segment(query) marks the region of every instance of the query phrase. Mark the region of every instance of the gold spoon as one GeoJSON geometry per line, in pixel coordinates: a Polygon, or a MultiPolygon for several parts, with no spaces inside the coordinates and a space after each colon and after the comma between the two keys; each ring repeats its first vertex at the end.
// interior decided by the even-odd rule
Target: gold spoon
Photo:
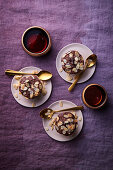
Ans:
{"type": "Polygon", "coordinates": [[[77,106],[75,107],[68,108],[66,109],[58,110],[56,111],[49,108],[46,108],[40,111],[40,116],[43,118],[47,119],[51,119],[54,113],[64,111],[77,110],[83,110],[83,106],[77,106]]]}
{"type": "Polygon", "coordinates": [[[68,91],[72,91],[72,90],[80,78],[83,73],[84,73],[86,69],[91,67],[96,64],[97,58],[98,57],[94,54],[91,55],[86,59],[85,64],[84,70],[79,73],[76,77],[76,78],[72,84],[68,89],[68,91]]]}
{"type": "Polygon", "coordinates": [[[40,73],[26,73],[18,71],[16,71],[8,69],[7,71],[6,69],[5,73],[8,75],[37,75],[40,80],[47,80],[51,79],[52,75],[53,74],[47,71],[43,71],[45,70],[38,72],[40,73]]]}

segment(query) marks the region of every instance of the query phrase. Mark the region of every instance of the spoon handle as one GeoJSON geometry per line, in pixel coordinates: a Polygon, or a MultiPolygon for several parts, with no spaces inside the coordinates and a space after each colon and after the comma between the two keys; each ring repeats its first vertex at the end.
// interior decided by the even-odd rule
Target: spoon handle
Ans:
{"type": "Polygon", "coordinates": [[[80,77],[80,74],[79,74],[71,85],[68,89],[69,92],[70,90],[70,93],[78,81],[80,77]]]}
{"type": "Polygon", "coordinates": [[[87,68],[87,64],[86,62],[84,70],[79,73],[76,77],[74,81],[68,89],[69,92],[70,90],[70,93],[80,78],[87,68]]]}
{"type": "Polygon", "coordinates": [[[4,72],[8,75],[36,75],[38,74],[30,73],[26,73],[18,71],[16,71],[8,69],[9,70],[7,70],[4,72]]]}
{"type": "Polygon", "coordinates": [[[69,108],[56,111],[55,112],[65,111],[74,110],[83,110],[84,107],[82,106],[75,106],[77,107],[73,107],[69,108]]]}

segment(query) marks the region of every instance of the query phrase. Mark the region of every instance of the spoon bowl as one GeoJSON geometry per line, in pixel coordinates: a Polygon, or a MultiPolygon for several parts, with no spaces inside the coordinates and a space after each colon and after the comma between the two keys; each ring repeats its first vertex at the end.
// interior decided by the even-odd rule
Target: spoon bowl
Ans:
{"type": "Polygon", "coordinates": [[[39,79],[42,80],[48,80],[52,78],[52,73],[51,73],[47,71],[43,71],[45,70],[41,71],[37,74],[39,79]]]}
{"type": "Polygon", "coordinates": [[[89,68],[96,64],[97,58],[98,57],[94,54],[90,55],[86,60],[87,64],[88,69],[89,68]]]}
{"type": "Polygon", "coordinates": [[[17,75],[37,75],[40,80],[48,80],[52,78],[52,73],[51,73],[47,71],[45,71],[43,70],[38,73],[26,73],[18,71],[14,71],[14,70],[7,69],[5,72],[5,74],[10,75],[14,75],[12,76],[17,75]]]}

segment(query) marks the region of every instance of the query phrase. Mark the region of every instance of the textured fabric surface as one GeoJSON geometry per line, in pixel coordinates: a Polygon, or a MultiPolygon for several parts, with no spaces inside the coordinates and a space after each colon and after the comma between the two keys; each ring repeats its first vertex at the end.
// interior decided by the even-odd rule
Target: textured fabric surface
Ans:
{"type": "Polygon", "coordinates": [[[113,1],[111,0],[61,0],[44,0],[46,1],[38,0],[1,0],[0,3],[0,89],[0,137],[0,169],[3,170],[58,170],[113,170],[113,87],[112,89],[113,83],[113,1]],[[50,138],[45,132],[42,125],[42,121],[39,115],[39,111],[43,108],[46,107],[57,100],[64,99],[69,100],[79,105],[83,103],[81,98],[81,94],[84,87],[91,83],[98,83],[104,86],[108,93],[108,101],[105,106],[105,107],[99,110],[92,110],[85,107],[83,112],[84,118],[84,126],[82,131],[77,138],[69,142],[64,143],[58,142],[50,138]],[[47,102],[38,108],[27,108],[20,105],[16,102],[11,93],[11,77],[6,76],[4,73],[5,69],[11,69],[18,70],[27,66],[36,66],[46,70],[46,69],[53,73],[52,84],[53,82],[53,90],[51,96],[47,102]],[[61,48],[68,44],[75,42],[81,43],[88,46],[98,57],[98,61],[96,71],[93,77],[88,81],[82,84],[77,85],[73,92],[69,94],[68,90],[69,84],[62,79],[58,74],[56,69],[55,62],[57,54],[61,48]],[[46,55],[44,57],[36,58],[29,56],[23,49],[21,45],[21,37],[23,32],[29,27],[35,25],[41,26],[48,30],[52,39],[52,50],[46,55]]]}

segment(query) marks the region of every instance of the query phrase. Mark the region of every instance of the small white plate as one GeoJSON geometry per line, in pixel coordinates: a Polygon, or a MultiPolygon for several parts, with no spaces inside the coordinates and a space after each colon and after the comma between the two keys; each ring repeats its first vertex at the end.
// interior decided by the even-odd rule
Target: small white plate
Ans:
{"type": "MultiPolygon", "coordinates": [[[[58,141],[63,141],[61,142],[68,141],[69,141],[73,139],[79,134],[82,129],[83,123],[83,116],[81,111],[79,110],[77,110],[72,112],[76,112],[76,115],[79,117],[81,117],[81,121],[78,120],[78,126],[76,130],[72,135],[68,136],[63,135],[58,133],[55,129],[55,127],[52,131],[51,128],[49,125],[49,122],[52,120],[42,119],[43,123],[43,126],[47,134],[52,138],[58,141]],[[45,129],[47,128],[50,130],[45,129]]],[[[54,110],[58,110],[66,108],[68,108],[78,106],[73,103],[69,101],[65,100],[61,100],[63,103],[63,107],[60,107],[59,102],[60,101],[57,101],[51,104],[49,107],[50,108],[54,110]]],[[[57,116],[60,112],[55,114],[54,113],[53,118],[57,117],[57,116]]]]}
{"type": "MultiPolygon", "coordinates": [[[[18,80],[14,79],[16,78],[13,78],[11,84],[11,89],[13,96],[18,103],[24,106],[29,107],[33,107],[32,104],[34,103],[35,105],[34,107],[38,107],[39,106],[43,104],[49,97],[51,93],[52,89],[52,85],[51,80],[49,80],[47,81],[47,85],[45,85],[45,86],[47,93],[45,96],[41,95],[37,97],[34,99],[27,99],[23,96],[20,94],[19,95],[19,90],[18,89],[16,90],[13,86],[13,84],[17,84],[18,82],[18,80]],[[16,94],[18,95],[18,98],[15,97],[15,93],[16,94]]],[[[31,73],[36,70],[41,71],[41,70],[40,68],[29,66],[31,67],[26,67],[20,70],[20,71],[27,72],[31,72],[31,73]]]]}
{"type": "MultiPolygon", "coordinates": [[[[56,60],[56,67],[59,74],[65,81],[72,83],[74,82],[74,76],[76,75],[71,75],[73,76],[73,80],[69,81],[66,79],[66,74],[68,74],[64,71],[60,72],[61,67],[62,69],[61,61],[61,57],[67,53],[68,51],[75,50],[77,51],[83,56],[84,60],[85,61],[89,55],[93,54],[93,52],[86,46],[82,44],[77,43],[74,43],[70,44],[61,49],[58,54],[56,60]]],[[[80,78],[78,82],[78,83],[82,83],[86,81],[90,78],[91,78],[94,73],[96,66],[95,64],[93,67],[87,69],[80,78]]]]}

